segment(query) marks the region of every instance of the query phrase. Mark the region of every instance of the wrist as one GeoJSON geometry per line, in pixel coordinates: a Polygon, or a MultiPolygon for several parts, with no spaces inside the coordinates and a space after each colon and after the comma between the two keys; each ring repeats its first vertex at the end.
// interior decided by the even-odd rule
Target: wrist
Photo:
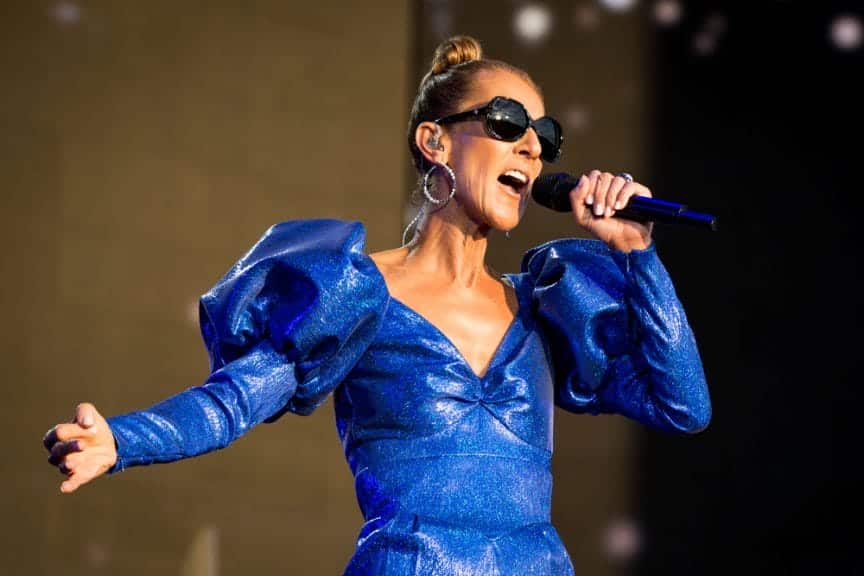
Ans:
{"type": "Polygon", "coordinates": [[[651,236],[645,238],[626,240],[614,239],[609,242],[608,245],[610,249],[626,253],[633,251],[640,251],[648,249],[652,243],[651,236]]]}

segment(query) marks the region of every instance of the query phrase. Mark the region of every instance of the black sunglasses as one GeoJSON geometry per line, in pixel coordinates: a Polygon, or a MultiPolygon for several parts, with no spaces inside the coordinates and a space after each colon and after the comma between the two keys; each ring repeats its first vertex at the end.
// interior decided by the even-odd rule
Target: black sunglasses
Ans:
{"type": "Polygon", "coordinates": [[[441,125],[470,120],[483,120],[486,131],[492,137],[499,140],[510,142],[514,142],[523,136],[529,128],[534,128],[541,145],[541,158],[545,161],[551,163],[556,162],[561,154],[561,147],[564,141],[560,124],[553,117],[545,116],[533,121],[524,106],[519,102],[506,97],[496,96],[485,106],[437,119],[435,123],[441,125]]]}

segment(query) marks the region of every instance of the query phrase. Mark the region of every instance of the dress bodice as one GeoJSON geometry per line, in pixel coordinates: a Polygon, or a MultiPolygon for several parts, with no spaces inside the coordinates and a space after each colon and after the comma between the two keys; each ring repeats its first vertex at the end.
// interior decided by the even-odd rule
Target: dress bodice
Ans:
{"type": "Polygon", "coordinates": [[[552,445],[553,379],[544,344],[530,313],[530,296],[521,280],[516,284],[519,308],[484,374],[478,377],[448,338],[424,317],[392,297],[379,333],[335,394],[337,426],[349,463],[357,481],[358,498],[367,521],[379,520],[398,509],[431,518],[497,532],[528,523],[548,521],[550,490],[549,465],[552,445]]]}
{"type": "Polygon", "coordinates": [[[201,299],[201,325],[213,369],[208,381],[149,408],[108,419],[118,445],[118,470],[134,465],[170,461],[226,446],[257,423],[274,421],[285,412],[309,413],[333,392],[337,425],[365,521],[346,575],[573,574],[569,558],[550,522],[552,419],[555,404],[572,412],[617,412],[659,429],[692,432],[707,426],[711,408],[694,339],[671,284],[652,247],[642,253],[616,254],[598,243],[575,240],[553,242],[528,252],[521,273],[507,276],[517,292],[519,308],[483,376],[476,375],[452,342],[424,317],[389,294],[380,272],[363,250],[363,230],[360,224],[324,220],[283,223],[274,227],[201,299]]]}

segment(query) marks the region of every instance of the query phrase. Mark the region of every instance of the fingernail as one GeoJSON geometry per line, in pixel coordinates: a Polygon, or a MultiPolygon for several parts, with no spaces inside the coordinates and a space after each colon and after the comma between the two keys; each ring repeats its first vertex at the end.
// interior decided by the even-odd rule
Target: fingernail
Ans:
{"type": "Polygon", "coordinates": [[[604,206],[601,204],[597,204],[595,207],[595,215],[599,216],[603,214],[604,210],[604,206]]]}
{"type": "Polygon", "coordinates": [[[91,414],[86,414],[83,419],[83,425],[87,427],[92,426],[93,424],[93,418],[91,414]]]}
{"type": "Polygon", "coordinates": [[[586,204],[593,204],[594,198],[592,197],[594,196],[589,194],[586,199],[586,204]]]}
{"type": "Polygon", "coordinates": [[[605,211],[605,216],[611,216],[612,212],[612,208],[611,207],[607,207],[605,211]]]}
{"type": "Polygon", "coordinates": [[[623,207],[623,203],[621,201],[617,201],[615,204],[614,208],[617,210],[619,210],[623,207]]]}

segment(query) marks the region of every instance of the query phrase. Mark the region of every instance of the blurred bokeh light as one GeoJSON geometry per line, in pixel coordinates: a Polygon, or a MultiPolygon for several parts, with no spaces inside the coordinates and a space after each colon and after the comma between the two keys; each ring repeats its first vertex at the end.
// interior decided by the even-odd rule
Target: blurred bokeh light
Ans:
{"type": "Polygon", "coordinates": [[[75,2],[62,1],[56,3],[52,8],[51,13],[55,20],[61,24],[68,25],[77,23],[81,17],[81,9],[75,2]]]}
{"type": "Polygon", "coordinates": [[[671,26],[679,23],[682,17],[682,9],[681,2],[674,0],[658,0],[653,7],[653,13],[655,21],[662,26],[671,26]]]}
{"type": "Polygon", "coordinates": [[[618,12],[623,12],[631,9],[637,4],[636,0],[600,0],[600,4],[601,4],[606,8],[611,11],[618,12]]]}
{"type": "Polygon", "coordinates": [[[836,48],[842,51],[851,51],[858,50],[861,46],[863,33],[861,19],[856,16],[846,14],[838,16],[832,21],[830,28],[830,37],[833,44],[836,48]]]}
{"type": "Polygon", "coordinates": [[[514,30],[518,39],[527,44],[536,44],[544,40],[549,34],[552,28],[553,17],[550,10],[546,5],[538,3],[532,3],[519,7],[516,11],[514,17],[514,30]]]}

